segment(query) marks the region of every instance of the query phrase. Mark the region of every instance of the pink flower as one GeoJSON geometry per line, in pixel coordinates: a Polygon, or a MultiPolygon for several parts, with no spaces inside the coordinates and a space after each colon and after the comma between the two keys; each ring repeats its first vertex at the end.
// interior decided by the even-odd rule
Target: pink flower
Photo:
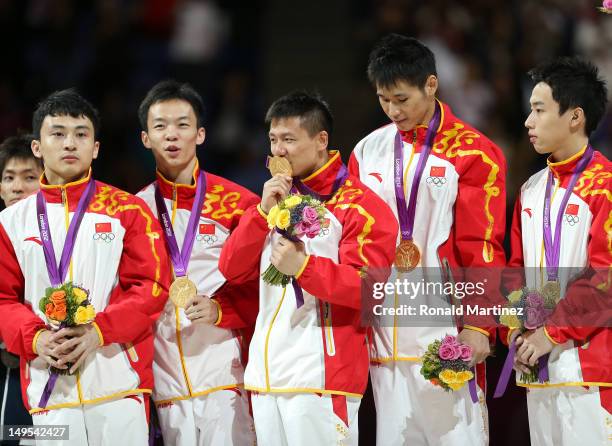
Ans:
{"type": "Polygon", "coordinates": [[[531,293],[527,296],[526,300],[528,308],[529,307],[536,308],[540,308],[544,306],[544,301],[541,295],[537,293],[531,293]]]}
{"type": "Polygon", "coordinates": [[[320,222],[316,221],[307,227],[305,233],[308,238],[312,238],[316,237],[319,233],[321,229],[320,222]]]}
{"type": "Polygon", "coordinates": [[[460,348],[460,359],[464,360],[465,361],[470,361],[472,358],[472,348],[469,346],[461,343],[460,348]]]}
{"type": "Polygon", "coordinates": [[[443,339],[441,344],[444,345],[457,345],[459,344],[456,339],[456,337],[450,335],[446,335],[443,339]]]}
{"type": "Polygon", "coordinates": [[[461,350],[458,345],[448,344],[441,344],[438,353],[439,357],[443,360],[455,360],[459,358],[461,354],[461,350]]]}
{"type": "Polygon", "coordinates": [[[303,222],[298,222],[294,227],[293,233],[296,237],[300,237],[304,235],[307,231],[308,227],[308,225],[303,222]]]}
{"type": "Polygon", "coordinates": [[[305,206],[302,212],[302,218],[305,223],[312,224],[318,221],[318,215],[317,211],[313,208],[309,206],[305,206]]]}
{"type": "Polygon", "coordinates": [[[603,7],[607,9],[612,9],[612,0],[603,0],[603,7]]]}
{"type": "Polygon", "coordinates": [[[524,325],[526,329],[530,330],[538,328],[542,325],[546,318],[546,313],[543,307],[528,307],[526,310],[526,319],[524,325]]]}

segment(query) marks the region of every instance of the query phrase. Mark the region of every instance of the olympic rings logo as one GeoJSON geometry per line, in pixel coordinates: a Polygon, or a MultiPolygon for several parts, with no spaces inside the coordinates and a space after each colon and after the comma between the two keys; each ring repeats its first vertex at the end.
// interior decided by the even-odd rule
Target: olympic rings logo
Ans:
{"type": "Polygon", "coordinates": [[[573,226],[579,222],[579,217],[575,215],[565,214],[565,219],[567,223],[571,226],[573,226]]]}
{"type": "Polygon", "coordinates": [[[431,176],[426,179],[426,183],[435,185],[437,187],[441,187],[441,186],[446,184],[447,180],[445,177],[433,177],[431,176]]]}
{"type": "Polygon", "coordinates": [[[213,243],[217,242],[218,238],[216,235],[206,234],[198,234],[196,238],[199,242],[203,242],[209,245],[213,244],[213,243]]]}
{"type": "Polygon", "coordinates": [[[108,233],[104,232],[102,233],[95,233],[93,236],[93,240],[98,241],[103,241],[107,243],[110,243],[113,239],[114,241],[115,235],[112,233],[108,233]]]}
{"type": "Polygon", "coordinates": [[[327,236],[330,232],[330,229],[326,227],[327,228],[321,228],[319,235],[319,237],[323,237],[327,236]]]}

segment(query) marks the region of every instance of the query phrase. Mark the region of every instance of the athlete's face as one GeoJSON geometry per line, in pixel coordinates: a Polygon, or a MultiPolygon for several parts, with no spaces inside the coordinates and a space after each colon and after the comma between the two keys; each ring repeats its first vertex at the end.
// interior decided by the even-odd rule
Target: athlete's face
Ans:
{"type": "Polygon", "coordinates": [[[425,87],[421,88],[410,84],[403,80],[397,81],[393,86],[378,86],[376,92],[381,106],[384,112],[397,126],[401,131],[408,131],[421,124],[427,125],[426,118],[434,106],[435,96],[437,89],[437,78],[432,75],[427,80],[425,87]]]}
{"type": "Polygon", "coordinates": [[[152,150],[155,159],[159,170],[163,173],[182,170],[192,162],[196,156],[196,146],[203,143],[205,138],[205,128],[197,126],[197,119],[194,111],[190,103],[178,98],[154,103],[149,109],[147,117],[147,131],[140,134],[145,147],[152,150]]]}
{"type": "Polygon", "coordinates": [[[42,169],[37,161],[31,158],[22,158],[14,157],[6,163],[0,179],[0,196],[4,202],[6,207],[10,206],[20,200],[38,191],[39,189],[39,178],[42,173],[42,169]]]}
{"type": "Polygon", "coordinates": [[[82,178],[87,175],[93,159],[97,158],[100,143],[95,140],[94,128],[90,119],[84,116],[74,117],[68,115],[48,116],[43,119],[40,131],[40,140],[32,140],[32,150],[35,156],[43,160],[45,175],[49,184],[65,184],[82,178]]]}
{"type": "Polygon", "coordinates": [[[302,126],[300,117],[291,117],[287,118],[273,119],[270,125],[269,136],[272,154],[276,156],[281,156],[286,158],[291,164],[293,175],[302,178],[306,177],[315,171],[327,161],[327,153],[328,135],[326,131],[321,131],[316,134],[311,136],[307,130],[302,126]]]}
{"type": "Polygon", "coordinates": [[[537,153],[544,154],[554,152],[564,147],[571,135],[572,117],[575,110],[569,109],[563,114],[559,115],[559,105],[554,99],[552,95],[552,90],[548,84],[540,82],[533,89],[530,100],[531,111],[525,122],[525,126],[528,130],[528,134],[530,141],[537,153]]]}

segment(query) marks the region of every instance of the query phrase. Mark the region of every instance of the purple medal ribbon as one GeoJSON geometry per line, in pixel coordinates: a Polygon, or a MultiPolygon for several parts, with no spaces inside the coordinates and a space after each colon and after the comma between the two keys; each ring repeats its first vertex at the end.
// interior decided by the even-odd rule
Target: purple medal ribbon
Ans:
{"type": "Polygon", "coordinates": [[[512,340],[509,346],[509,350],[501,372],[500,377],[497,384],[495,389],[494,398],[498,398],[502,396],[505,392],[511,373],[513,369],[514,358],[516,354],[516,347],[515,340],[512,340]]]}
{"type": "Polygon", "coordinates": [[[472,367],[474,377],[468,381],[468,386],[471,399],[473,403],[477,403],[478,402],[478,398],[476,386],[476,367],[472,367]]]}
{"type": "MultiPolygon", "coordinates": [[[[40,236],[43,247],[43,251],[51,286],[55,288],[61,286],[65,278],[69,266],[77,235],[80,226],[85,212],[87,208],[95,190],[95,181],[90,179],[84,192],[81,196],[78,203],[77,208],[70,223],[61,255],[59,267],[58,268],[51,236],[47,211],[46,202],[42,191],[37,192],[37,205],[38,223],[40,236]]],[[[45,409],[58,378],[58,373],[50,370],[50,375],[45,386],[38,405],[41,408],[45,409]]],[[[61,323],[60,328],[65,328],[65,324],[61,323]]]]}
{"type": "MultiPolygon", "coordinates": [[[[397,131],[394,144],[394,181],[396,201],[402,240],[412,240],[417,198],[420,181],[426,165],[427,159],[431,151],[434,139],[441,119],[441,112],[439,103],[435,100],[435,107],[434,114],[429,122],[425,141],[417,165],[415,174],[413,178],[408,206],[406,204],[403,186],[403,146],[400,132],[397,131]]],[[[415,146],[412,150],[416,150],[415,146]]]]}
{"type": "Polygon", "coordinates": [[[293,179],[293,186],[300,194],[305,195],[311,195],[316,199],[322,202],[330,200],[335,194],[338,190],[345,182],[349,174],[348,170],[344,164],[342,164],[339,169],[333,184],[331,194],[320,194],[315,191],[311,188],[305,185],[299,178],[295,177],[293,179]]]}
{"type": "Polygon", "coordinates": [[[159,220],[162,226],[165,236],[166,244],[168,248],[176,277],[181,277],[187,275],[187,268],[191,254],[201,211],[204,202],[206,189],[206,180],[204,171],[200,171],[196,184],[196,190],[195,197],[183,242],[182,250],[179,251],[175,234],[172,225],[171,218],[161,193],[157,181],[155,185],[155,197],[159,220]]]}
{"type": "Polygon", "coordinates": [[[548,281],[556,281],[558,278],[558,273],[560,257],[560,252],[562,221],[563,215],[568,202],[578,178],[591,160],[593,155],[593,148],[589,145],[578,163],[567,187],[560,205],[556,220],[555,234],[553,239],[550,225],[551,219],[551,214],[550,216],[552,188],[554,185],[554,176],[550,168],[548,174],[545,197],[543,216],[544,247],[545,251],[548,281]]]}

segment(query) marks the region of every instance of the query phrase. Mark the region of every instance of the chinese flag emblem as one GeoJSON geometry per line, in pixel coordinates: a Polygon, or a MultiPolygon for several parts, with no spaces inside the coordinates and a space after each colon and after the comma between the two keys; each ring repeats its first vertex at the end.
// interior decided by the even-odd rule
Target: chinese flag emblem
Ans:
{"type": "Polygon", "coordinates": [[[575,204],[568,204],[566,208],[565,214],[568,215],[570,215],[577,216],[579,208],[579,205],[575,204]]]}
{"type": "Polygon", "coordinates": [[[199,227],[199,234],[204,235],[214,235],[215,233],[215,225],[213,224],[200,224],[199,227]]]}
{"type": "Polygon", "coordinates": [[[108,233],[112,232],[111,222],[107,222],[105,223],[96,223],[95,226],[95,232],[98,233],[108,233]]]}
{"type": "Polygon", "coordinates": [[[430,176],[433,177],[445,177],[445,171],[446,167],[442,166],[432,166],[430,172],[430,176]]]}

